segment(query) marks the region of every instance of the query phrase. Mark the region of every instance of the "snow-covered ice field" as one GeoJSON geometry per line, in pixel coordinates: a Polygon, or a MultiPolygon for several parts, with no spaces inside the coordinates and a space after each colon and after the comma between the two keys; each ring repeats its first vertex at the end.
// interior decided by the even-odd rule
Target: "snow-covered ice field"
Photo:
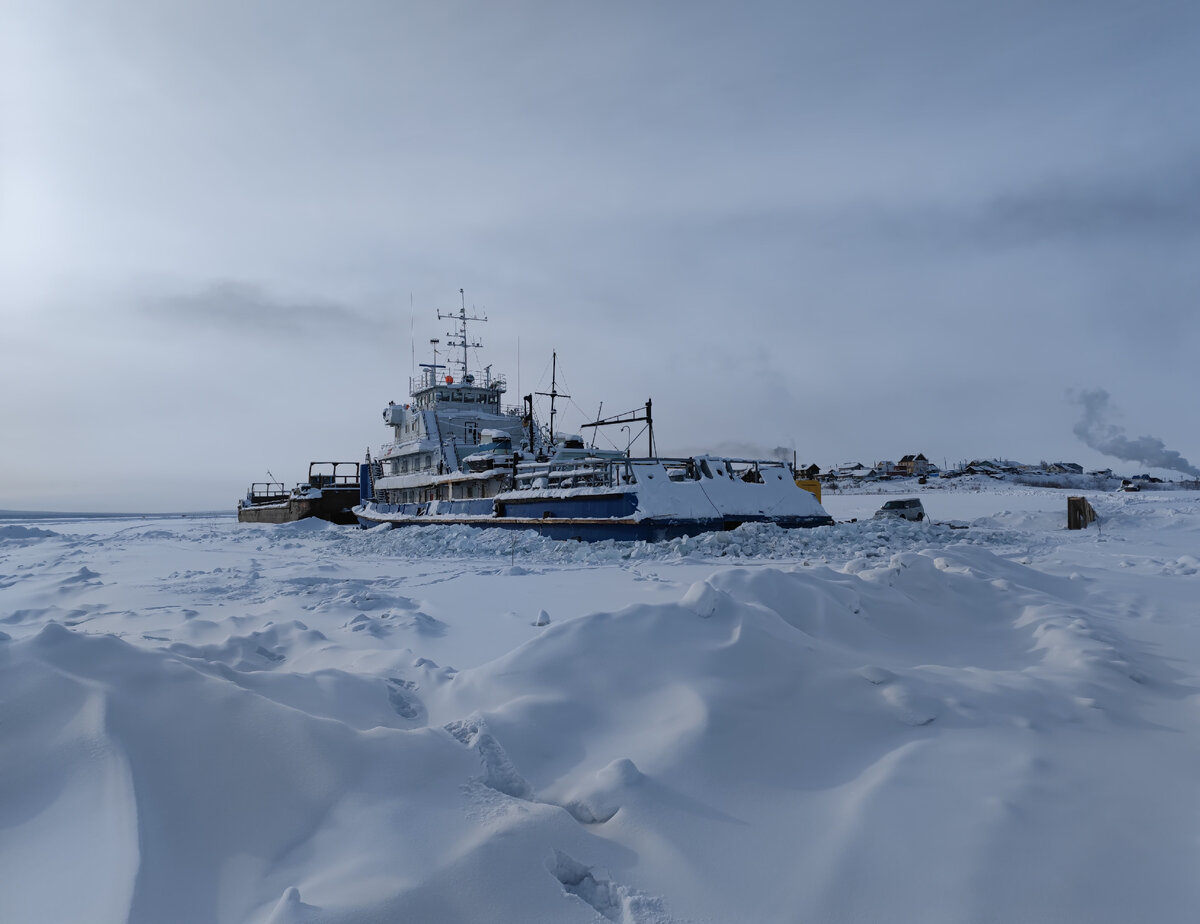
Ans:
{"type": "Polygon", "coordinates": [[[662,544],[575,544],[454,527],[363,531],[311,522],[281,526],[238,525],[233,517],[0,520],[0,920],[5,924],[251,922],[751,922],[1192,922],[1200,905],[1200,493],[1089,494],[1101,525],[1067,532],[1065,490],[931,486],[921,492],[930,522],[868,521],[885,497],[831,494],[824,504],[839,526],[790,532],[762,526],[662,544]]]}

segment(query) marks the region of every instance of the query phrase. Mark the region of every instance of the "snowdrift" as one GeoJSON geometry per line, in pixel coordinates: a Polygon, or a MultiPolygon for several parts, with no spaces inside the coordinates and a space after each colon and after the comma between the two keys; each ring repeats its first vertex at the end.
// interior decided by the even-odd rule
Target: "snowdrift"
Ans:
{"type": "Polygon", "coordinates": [[[565,543],[444,528],[366,533],[319,526],[247,527],[214,520],[171,525],[7,527],[0,534],[0,905],[5,922],[250,922],[501,921],[543,922],[922,921],[1185,921],[1197,904],[1194,825],[1196,640],[1191,624],[1197,570],[1180,551],[1200,530],[1197,498],[1128,502],[1108,511],[1108,538],[1040,529],[1021,512],[966,530],[890,521],[792,533],[760,527],[657,546],[565,543]]]}

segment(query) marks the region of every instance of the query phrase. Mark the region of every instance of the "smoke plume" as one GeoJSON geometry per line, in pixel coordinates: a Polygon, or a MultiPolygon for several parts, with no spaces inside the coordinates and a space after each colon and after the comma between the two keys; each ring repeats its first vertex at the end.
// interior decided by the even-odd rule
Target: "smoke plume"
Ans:
{"type": "Polygon", "coordinates": [[[1142,463],[1148,467],[1172,470],[1200,477],[1200,471],[1178,452],[1166,448],[1162,440],[1147,436],[1131,439],[1125,436],[1124,428],[1108,422],[1109,404],[1109,393],[1103,389],[1091,389],[1077,394],[1074,399],[1083,407],[1083,415],[1073,428],[1074,434],[1088,446],[1102,453],[1126,461],[1142,463]]]}
{"type": "Polygon", "coordinates": [[[776,460],[788,463],[792,462],[794,454],[794,446],[786,446],[778,445],[772,448],[762,444],[733,440],[727,440],[696,448],[686,448],[678,451],[684,455],[708,454],[730,458],[776,460]]]}

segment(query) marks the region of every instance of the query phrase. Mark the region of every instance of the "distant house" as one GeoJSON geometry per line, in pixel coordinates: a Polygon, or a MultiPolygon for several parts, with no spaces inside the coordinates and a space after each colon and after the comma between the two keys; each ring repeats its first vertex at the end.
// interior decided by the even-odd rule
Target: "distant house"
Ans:
{"type": "Polygon", "coordinates": [[[1083,469],[1082,465],[1076,463],[1060,462],[1056,462],[1048,465],[1046,469],[1048,473],[1057,474],[1083,474],[1083,469]]]}
{"type": "Polygon", "coordinates": [[[906,474],[912,476],[928,475],[930,468],[930,464],[925,454],[914,454],[910,454],[903,456],[898,464],[898,468],[906,474]]]}
{"type": "Polygon", "coordinates": [[[861,463],[839,465],[833,474],[837,480],[866,481],[874,481],[881,477],[881,473],[877,467],[868,468],[861,463]]]}
{"type": "Polygon", "coordinates": [[[974,460],[967,464],[964,471],[969,474],[985,474],[996,475],[1001,473],[1016,474],[1032,471],[1034,467],[1012,460],[993,459],[989,460],[974,460]]]}
{"type": "Polygon", "coordinates": [[[820,474],[820,469],[818,465],[813,464],[805,468],[796,469],[796,475],[798,477],[810,480],[817,479],[820,474]]]}
{"type": "Polygon", "coordinates": [[[874,463],[874,470],[883,478],[889,478],[903,473],[899,470],[894,462],[890,460],[881,460],[874,463]]]}

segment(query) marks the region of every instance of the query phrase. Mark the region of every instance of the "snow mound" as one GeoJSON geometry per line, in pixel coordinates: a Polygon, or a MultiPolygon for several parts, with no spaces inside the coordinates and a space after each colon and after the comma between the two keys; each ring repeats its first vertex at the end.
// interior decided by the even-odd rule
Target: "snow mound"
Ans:
{"type": "Polygon", "coordinates": [[[214,519],[144,525],[90,520],[86,532],[12,540],[0,557],[0,889],[4,920],[289,924],[464,920],[649,924],[751,921],[1187,920],[1198,903],[1192,816],[1179,809],[1194,786],[1199,644],[1194,628],[1200,497],[1165,493],[1098,500],[1102,530],[1066,531],[1057,497],[964,495],[955,519],[991,526],[867,521],[793,532],[757,526],[670,543],[556,543],[530,535],[440,527],[382,532],[345,529],[263,530],[214,519]]]}
{"type": "Polygon", "coordinates": [[[60,534],[50,530],[13,524],[0,526],[0,542],[12,542],[24,540],[34,540],[58,537],[60,534]]]}
{"type": "Polygon", "coordinates": [[[1019,541],[1015,532],[999,521],[981,522],[976,530],[956,530],[945,524],[915,523],[901,520],[870,520],[809,529],[784,529],[774,524],[748,523],[730,531],[712,532],[660,542],[628,541],[575,542],[549,539],[532,532],[452,526],[423,526],[416,528],[333,531],[329,536],[352,555],[386,555],[400,558],[521,560],[525,565],[513,565],[511,574],[528,574],[528,563],[593,564],[656,561],[744,559],[798,559],[827,560],[852,554],[889,555],[900,548],[918,549],[932,545],[958,545],[1006,548],[1019,541]]]}

